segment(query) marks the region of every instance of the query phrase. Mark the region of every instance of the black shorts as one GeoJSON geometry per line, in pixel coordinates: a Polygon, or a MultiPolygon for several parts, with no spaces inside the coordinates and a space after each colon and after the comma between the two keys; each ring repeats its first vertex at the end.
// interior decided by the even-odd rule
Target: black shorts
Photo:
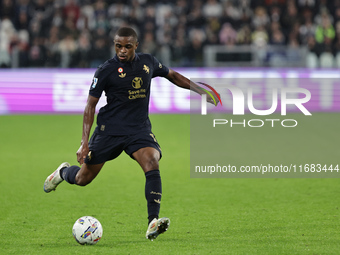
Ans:
{"type": "Polygon", "coordinates": [[[153,133],[149,132],[145,132],[139,133],[132,135],[116,136],[108,135],[101,135],[96,132],[94,132],[89,142],[89,153],[85,160],[85,164],[98,164],[103,163],[107,161],[115,159],[117,157],[124,151],[132,158],[133,158],[132,154],[138,150],[142,148],[148,147],[152,147],[156,149],[160,152],[160,158],[162,155],[161,150],[159,145],[153,133]]]}

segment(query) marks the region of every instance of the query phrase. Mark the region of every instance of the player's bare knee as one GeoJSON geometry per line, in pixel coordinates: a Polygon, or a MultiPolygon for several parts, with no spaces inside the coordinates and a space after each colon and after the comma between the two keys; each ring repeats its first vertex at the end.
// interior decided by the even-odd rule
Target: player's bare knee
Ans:
{"type": "Polygon", "coordinates": [[[159,158],[155,155],[151,155],[147,158],[146,163],[146,170],[150,170],[159,169],[159,158]]]}

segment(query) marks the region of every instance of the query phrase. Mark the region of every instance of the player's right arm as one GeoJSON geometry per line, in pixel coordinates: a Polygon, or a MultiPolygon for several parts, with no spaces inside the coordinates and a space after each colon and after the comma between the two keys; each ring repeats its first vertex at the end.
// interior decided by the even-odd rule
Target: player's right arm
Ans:
{"type": "Polygon", "coordinates": [[[83,116],[83,127],[81,145],[77,152],[77,160],[81,166],[84,162],[84,158],[85,159],[89,152],[89,147],[88,142],[92,125],[94,121],[95,112],[96,106],[99,100],[99,98],[94,97],[90,95],[88,97],[87,104],[86,104],[83,116]]]}
{"type": "Polygon", "coordinates": [[[83,127],[81,145],[77,152],[77,161],[82,165],[85,159],[89,152],[89,147],[88,143],[92,125],[94,121],[95,112],[96,106],[104,90],[106,83],[106,79],[111,71],[109,67],[109,62],[105,62],[103,65],[99,66],[95,73],[90,87],[89,94],[85,108],[83,116],[83,127]]]}

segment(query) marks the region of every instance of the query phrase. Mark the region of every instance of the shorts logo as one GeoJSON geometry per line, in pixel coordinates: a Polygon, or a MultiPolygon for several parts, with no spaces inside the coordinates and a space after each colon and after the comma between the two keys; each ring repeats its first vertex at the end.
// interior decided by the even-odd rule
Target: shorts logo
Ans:
{"type": "Polygon", "coordinates": [[[93,80],[91,88],[95,89],[94,88],[96,87],[98,80],[99,79],[94,77],[93,80]]]}
{"type": "Polygon", "coordinates": [[[143,83],[142,78],[140,77],[135,77],[132,81],[132,87],[136,89],[142,88],[141,87],[143,83]]]}
{"type": "Polygon", "coordinates": [[[91,161],[92,157],[92,151],[89,151],[88,155],[87,156],[89,161],[91,161]]]}
{"type": "Polygon", "coordinates": [[[150,135],[156,143],[158,143],[153,133],[150,133],[150,135]]]}

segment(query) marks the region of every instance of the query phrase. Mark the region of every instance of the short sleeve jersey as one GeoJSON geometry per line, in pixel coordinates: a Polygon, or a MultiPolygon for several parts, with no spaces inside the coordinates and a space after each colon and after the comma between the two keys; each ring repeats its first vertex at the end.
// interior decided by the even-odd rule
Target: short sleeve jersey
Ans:
{"type": "Polygon", "coordinates": [[[107,104],[100,109],[97,118],[97,125],[96,132],[106,135],[122,135],[135,134],[142,131],[151,131],[151,124],[149,118],[149,103],[151,79],[157,76],[165,77],[169,73],[169,69],[160,63],[156,58],[149,54],[136,53],[133,62],[120,62],[117,56],[107,61],[99,67],[95,73],[90,89],[89,94],[94,97],[100,98],[104,90],[107,100],[107,104]]]}

